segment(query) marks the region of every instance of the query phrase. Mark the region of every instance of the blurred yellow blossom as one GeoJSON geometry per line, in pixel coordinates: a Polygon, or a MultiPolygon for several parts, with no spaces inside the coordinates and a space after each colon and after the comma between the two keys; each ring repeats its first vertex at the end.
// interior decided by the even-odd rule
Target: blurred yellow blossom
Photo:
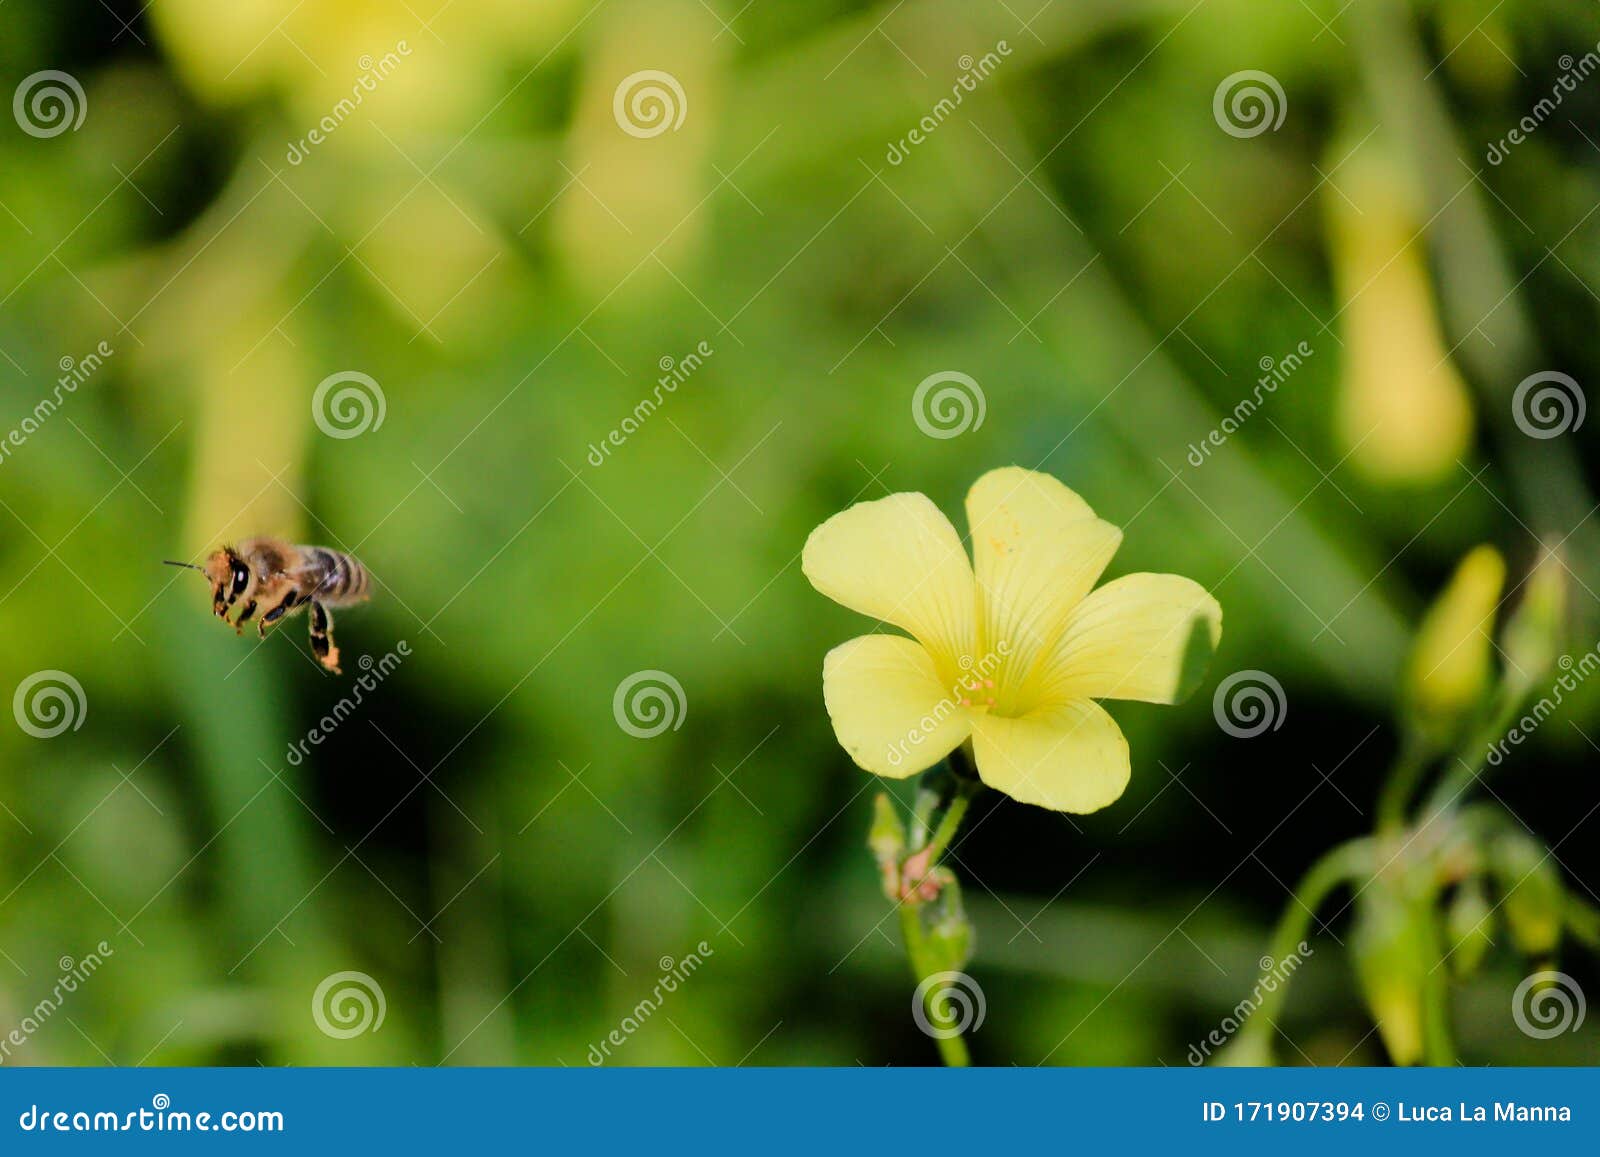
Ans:
{"type": "Polygon", "coordinates": [[[1427,483],[1450,471],[1470,446],[1474,421],[1468,390],[1453,366],[1443,342],[1427,268],[1424,237],[1404,179],[1376,137],[1343,162],[1328,197],[1333,267],[1342,323],[1343,358],[1337,419],[1339,434],[1358,466],[1376,479],[1400,483],[1427,483]]]}
{"type": "MultiPolygon", "coordinates": [[[[221,4],[198,0],[155,0],[150,16],[177,68],[201,97],[218,104],[239,103],[271,91],[286,100],[292,120],[312,123],[349,97],[363,75],[385,74],[381,84],[363,93],[363,101],[392,114],[385,127],[393,136],[470,124],[502,97],[507,83],[505,64],[522,56],[531,64],[568,34],[579,0],[410,0],[410,4],[374,0],[321,0],[317,3],[287,6],[277,0],[233,0],[221,4]],[[405,60],[392,74],[373,66],[391,54],[405,60]]],[[[368,132],[344,135],[381,152],[389,147],[368,132]]]]}
{"type": "Polygon", "coordinates": [[[1495,548],[1486,545],[1475,548],[1461,561],[1445,589],[1425,615],[1413,645],[1404,680],[1404,694],[1413,724],[1438,738],[1447,740],[1467,715],[1482,700],[1489,687],[1491,672],[1491,632],[1505,577],[1505,563],[1495,548]]]}
{"type": "Polygon", "coordinates": [[[1129,780],[1129,747],[1115,721],[1093,700],[1113,698],[1172,704],[1192,690],[1221,637],[1221,608],[1196,582],[1175,575],[1137,573],[1092,589],[1121,542],[1121,530],[1101,520],[1075,492],[1048,475],[1010,466],[983,474],[965,500],[974,553],[971,561],[954,526],[924,494],[903,492],[850,507],[813,530],[803,550],[803,571],[816,589],[843,605],[906,630],[912,638],[880,634],[858,637],[831,650],[824,663],[824,698],[839,741],[861,768],[898,779],[926,769],[968,740],[982,781],[1022,802],[1070,812],[1092,812],[1118,799],[1129,780]]]}

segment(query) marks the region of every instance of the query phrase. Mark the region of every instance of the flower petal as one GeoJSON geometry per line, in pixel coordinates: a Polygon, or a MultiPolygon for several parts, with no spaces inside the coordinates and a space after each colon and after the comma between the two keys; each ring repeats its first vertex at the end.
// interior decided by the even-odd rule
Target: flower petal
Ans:
{"type": "Polygon", "coordinates": [[[855,638],[833,649],[825,658],[823,675],[825,703],[839,742],[860,767],[876,774],[901,779],[931,766],[960,744],[970,732],[969,713],[960,707],[940,683],[932,657],[916,642],[895,635],[872,635],[855,638]]]}
{"type": "Polygon", "coordinates": [[[1120,544],[1122,531],[1095,516],[1086,501],[1051,475],[1010,466],[985,473],[971,488],[966,503],[974,556],[979,605],[978,653],[1004,653],[1007,671],[1019,682],[1053,641],[1070,611],[1089,593],[1120,544]]]}
{"type": "Polygon", "coordinates": [[[1178,575],[1137,573],[1114,580],[1090,594],[1072,612],[1048,659],[1041,685],[1043,701],[1083,698],[1119,698],[1171,704],[1187,696],[1198,684],[1221,636],[1221,607],[1198,583],[1178,575]]]}
{"type": "Polygon", "coordinates": [[[953,525],[924,494],[901,493],[853,506],[827,520],[811,533],[802,552],[802,570],[818,591],[847,607],[907,630],[935,656],[947,677],[953,673],[955,661],[972,650],[975,599],[971,565],[953,525]]]}
{"type": "Polygon", "coordinates": [[[980,777],[987,784],[1024,803],[1080,814],[1096,811],[1120,798],[1130,778],[1129,746],[1114,720],[1099,705],[1087,700],[1073,700],[1041,708],[1017,719],[989,714],[973,716],[974,753],[980,777]]]}

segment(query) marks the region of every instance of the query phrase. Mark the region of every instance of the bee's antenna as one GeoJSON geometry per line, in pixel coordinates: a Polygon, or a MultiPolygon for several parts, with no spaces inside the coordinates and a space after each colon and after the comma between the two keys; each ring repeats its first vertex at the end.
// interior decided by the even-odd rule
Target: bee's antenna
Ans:
{"type": "Polygon", "coordinates": [[[185,562],[180,562],[169,560],[162,560],[165,565],[170,565],[178,567],[182,567],[199,571],[203,570],[203,568],[194,564],[185,562]]]}

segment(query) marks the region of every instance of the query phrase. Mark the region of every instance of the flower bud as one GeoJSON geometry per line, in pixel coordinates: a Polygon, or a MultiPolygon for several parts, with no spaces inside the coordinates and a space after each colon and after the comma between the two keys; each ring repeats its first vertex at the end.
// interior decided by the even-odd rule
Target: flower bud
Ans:
{"type": "Polygon", "coordinates": [[[1450,946],[1449,958],[1453,974],[1459,979],[1466,979],[1474,975],[1492,941],[1494,916],[1480,879],[1474,878],[1463,883],[1450,903],[1446,917],[1446,929],[1450,946]]]}
{"type": "Polygon", "coordinates": [[[1359,893],[1349,945],[1362,993],[1394,1065],[1411,1065],[1421,1060],[1424,1049],[1424,987],[1431,964],[1428,957],[1427,909],[1410,903],[1393,880],[1379,875],[1359,893]]]}
{"type": "Polygon", "coordinates": [[[1445,743],[1452,739],[1485,697],[1492,675],[1490,631],[1504,582],[1505,564],[1499,553],[1491,546],[1478,546],[1462,560],[1443,592],[1428,610],[1418,630],[1404,673],[1401,693],[1410,724],[1436,742],[1445,743]]]}
{"type": "Polygon", "coordinates": [[[878,861],[898,861],[904,854],[906,836],[904,827],[900,820],[893,801],[887,793],[880,792],[875,796],[873,818],[868,837],[868,846],[878,861]]]}
{"type": "Polygon", "coordinates": [[[1565,894],[1555,862],[1546,849],[1520,830],[1507,830],[1494,837],[1489,849],[1490,866],[1504,898],[1501,906],[1514,943],[1526,956],[1539,957],[1552,953],[1560,940],[1565,908],[1565,894]]]}
{"type": "Polygon", "coordinates": [[[1538,681],[1548,674],[1565,638],[1568,578],[1560,556],[1554,549],[1543,549],[1539,559],[1525,584],[1523,598],[1503,630],[1503,644],[1509,676],[1528,683],[1538,681]]]}
{"type": "MultiPolygon", "coordinates": [[[[1385,147],[1381,134],[1347,159],[1326,201],[1330,228],[1330,252],[1336,289],[1341,302],[1343,348],[1337,414],[1338,431],[1358,468],[1379,481],[1408,485],[1431,483],[1453,470],[1470,445],[1474,421],[1470,396],[1445,347],[1420,231],[1417,196],[1391,146],[1385,147]]],[[[1334,151],[1345,154],[1351,151],[1341,143],[1334,151]]]]}

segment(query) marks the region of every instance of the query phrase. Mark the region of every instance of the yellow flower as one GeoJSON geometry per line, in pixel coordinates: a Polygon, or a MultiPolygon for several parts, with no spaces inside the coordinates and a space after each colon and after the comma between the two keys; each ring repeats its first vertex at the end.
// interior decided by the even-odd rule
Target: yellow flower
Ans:
{"type": "Polygon", "coordinates": [[[982,781],[1022,802],[1075,813],[1092,812],[1118,799],[1129,780],[1128,744],[1113,719],[1093,700],[1113,698],[1172,704],[1192,690],[1221,635],[1221,607],[1190,579],[1164,574],[1134,573],[1093,589],[1121,541],[1121,530],[1097,518],[1081,497],[1049,475],[1011,467],[988,472],[975,483],[965,500],[975,558],[971,562],[956,530],[925,494],[901,493],[852,506],[814,529],[803,550],[803,571],[817,590],[843,605],[903,629],[913,637],[868,634],[833,648],[824,661],[824,699],[839,741],[859,767],[880,775],[901,779],[925,769],[968,740],[982,781]]]}

